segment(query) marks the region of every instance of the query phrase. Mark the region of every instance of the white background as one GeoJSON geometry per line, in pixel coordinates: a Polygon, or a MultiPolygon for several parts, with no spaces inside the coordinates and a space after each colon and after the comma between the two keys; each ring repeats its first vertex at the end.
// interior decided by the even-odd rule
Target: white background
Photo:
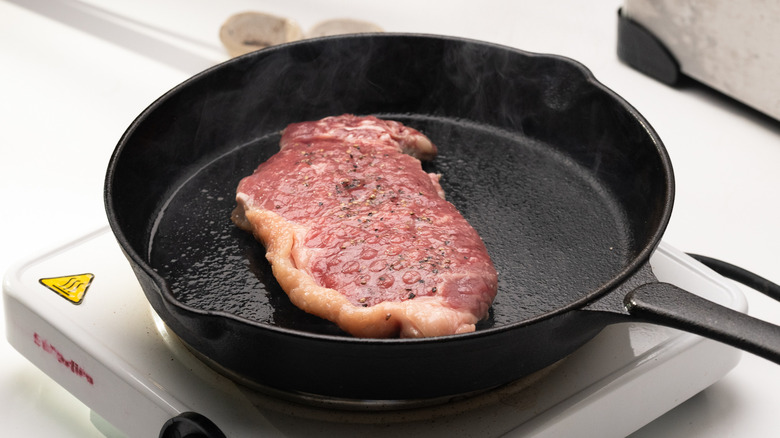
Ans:
{"type": "MultiPolygon", "coordinates": [[[[391,2],[290,0],[282,1],[152,1],[4,0],[0,2],[0,154],[0,271],[5,272],[15,264],[106,225],[102,196],[103,180],[108,159],[125,128],[155,98],[193,74],[228,58],[218,39],[219,26],[232,14],[248,10],[269,12],[295,19],[305,30],[324,19],[346,17],[370,20],[388,31],[433,33],[469,37],[513,46],[524,50],[569,56],[585,64],[600,80],[635,106],[659,133],[671,155],[677,182],[675,209],[664,240],[679,249],[724,259],[780,283],[780,205],[777,192],[780,187],[780,123],[695,83],[672,89],[623,65],[616,56],[616,28],[620,0],[577,1],[427,1],[398,0],[391,2]]],[[[746,353],[738,367],[722,380],[638,432],[635,436],[740,437],[773,436],[780,428],[780,367],[746,353]]],[[[29,363],[3,340],[0,344],[0,422],[5,436],[100,437],[88,420],[88,409],[29,363]]],[[[744,287],[753,316],[780,323],[780,305],[744,287]]],[[[636,409],[642,409],[642,394],[637,394],[636,409]]]]}

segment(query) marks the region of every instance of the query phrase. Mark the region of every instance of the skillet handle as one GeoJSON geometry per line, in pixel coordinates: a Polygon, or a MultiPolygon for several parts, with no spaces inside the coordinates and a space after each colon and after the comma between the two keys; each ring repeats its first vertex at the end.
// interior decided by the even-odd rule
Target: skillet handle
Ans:
{"type": "Polygon", "coordinates": [[[630,314],[650,322],[690,332],[730,345],[780,364],[780,327],[717,304],[690,293],[673,285],[665,283],[650,283],[641,286],[626,295],[623,303],[630,314]]]}

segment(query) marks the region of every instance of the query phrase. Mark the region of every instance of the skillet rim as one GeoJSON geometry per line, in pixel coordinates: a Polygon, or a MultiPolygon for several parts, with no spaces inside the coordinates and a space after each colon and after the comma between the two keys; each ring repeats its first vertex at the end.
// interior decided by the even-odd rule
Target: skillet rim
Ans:
{"type": "Polygon", "coordinates": [[[104,203],[110,227],[122,250],[135,268],[140,268],[153,282],[165,305],[177,308],[184,312],[207,318],[224,318],[262,330],[269,330],[278,334],[328,342],[383,345],[412,344],[451,341],[488,336],[530,325],[588,306],[612,292],[644,266],[659,244],[670,220],[674,202],[675,186],[673,169],[669,155],[659,136],[646,119],[634,107],[618,94],[597,79],[590,69],[578,61],[562,55],[532,52],[501,44],[463,37],[421,33],[405,33],[383,32],[329,36],[301,40],[269,47],[221,62],[190,77],[178,84],[156,99],[137,116],[121,136],[110,158],[104,182],[104,203]],[[168,286],[168,282],[136,251],[119,224],[119,220],[113,205],[113,184],[116,167],[121,160],[123,151],[136,128],[162,104],[178,91],[228,65],[243,62],[250,58],[262,56],[294,47],[333,40],[374,38],[436,40],[482,46],[492,50],[508,51],[530,58],[553,60],[575,68],[582,76],[583,81],[619,105],[634,122],[639,123],[654,145],[662,168],[665,186],[665,198],[658,226],[636,256],[608,281],[597,288],[581,294],[580,298],[545,313],[501,326],[488,328],[469,333],[423,338],[362,338],[315,333],[272,325],[256,321],[227,312],[194,308],[177,300],[168,286]]]}

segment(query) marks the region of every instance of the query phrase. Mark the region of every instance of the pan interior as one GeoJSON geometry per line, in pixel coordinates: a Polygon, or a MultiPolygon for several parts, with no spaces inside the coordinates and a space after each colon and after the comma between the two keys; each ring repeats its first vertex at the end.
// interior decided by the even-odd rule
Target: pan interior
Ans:
{"type": "MultiPolygon", "coordinates": [[[[625,213],[595,172],[585,168],[556,149],[522,134],[455,119],[409,114],[376,114],[381,117],[400,121],[425,133],[439,148],[439,156],[423,166],[427,171],[442,173],[441,183],[448,198],[481,235],[499,273],[499,290],[488,320],[477,326],[482,330],[514,324],[558,310],[614,278],[636,255],[625,213]]],[[[237,183],[278,150],[279,132],[272,132],[240,145],[182,177],[159,213],[149,243],[149,264],[167,281],[172,293],[182,304],[201,310],[232,315],[258,324],[327,335],[345,335],[331,323],[305,313],[292,305],[273,277],[262,246],[251,235],[236,228],[230,220],[237,183]]]]}

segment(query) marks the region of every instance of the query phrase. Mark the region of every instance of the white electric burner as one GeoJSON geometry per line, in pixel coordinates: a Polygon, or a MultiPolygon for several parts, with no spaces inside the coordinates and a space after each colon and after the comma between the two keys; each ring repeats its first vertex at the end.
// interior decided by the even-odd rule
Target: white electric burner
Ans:
{"type": "MultiPolygon", "coordinates": [[[[741,353],[734,348],[687,333],[649,324],[627,323],[610,326],[578,351],[548,368],[499,389],[441,405],[394,411],[360,410],[337,410],[322,406],[303,405],[257,392],[224,377],[193,355],[166,327],[153,311],[111,232],[105,228],[32,260],[21,263],[7,273],[3,286],[8,340],[19,352],[87,405],[93,411],[93,423],[105,436],[156,437],[171,418],[193,412],[206,417],[227,437],[263,436],[272,437],[311,436],[421,436],[430,437],[483,436],[523,436],[546,437],[581,436],[597,429],[600,436],[622,437],[636,430],[723,377],[738,363],[741,353]]],[[[730,308],[745,312],[747,303],[739,288],[679,251],[662,242],[650,261],[657,277],[730,308]]]]}

